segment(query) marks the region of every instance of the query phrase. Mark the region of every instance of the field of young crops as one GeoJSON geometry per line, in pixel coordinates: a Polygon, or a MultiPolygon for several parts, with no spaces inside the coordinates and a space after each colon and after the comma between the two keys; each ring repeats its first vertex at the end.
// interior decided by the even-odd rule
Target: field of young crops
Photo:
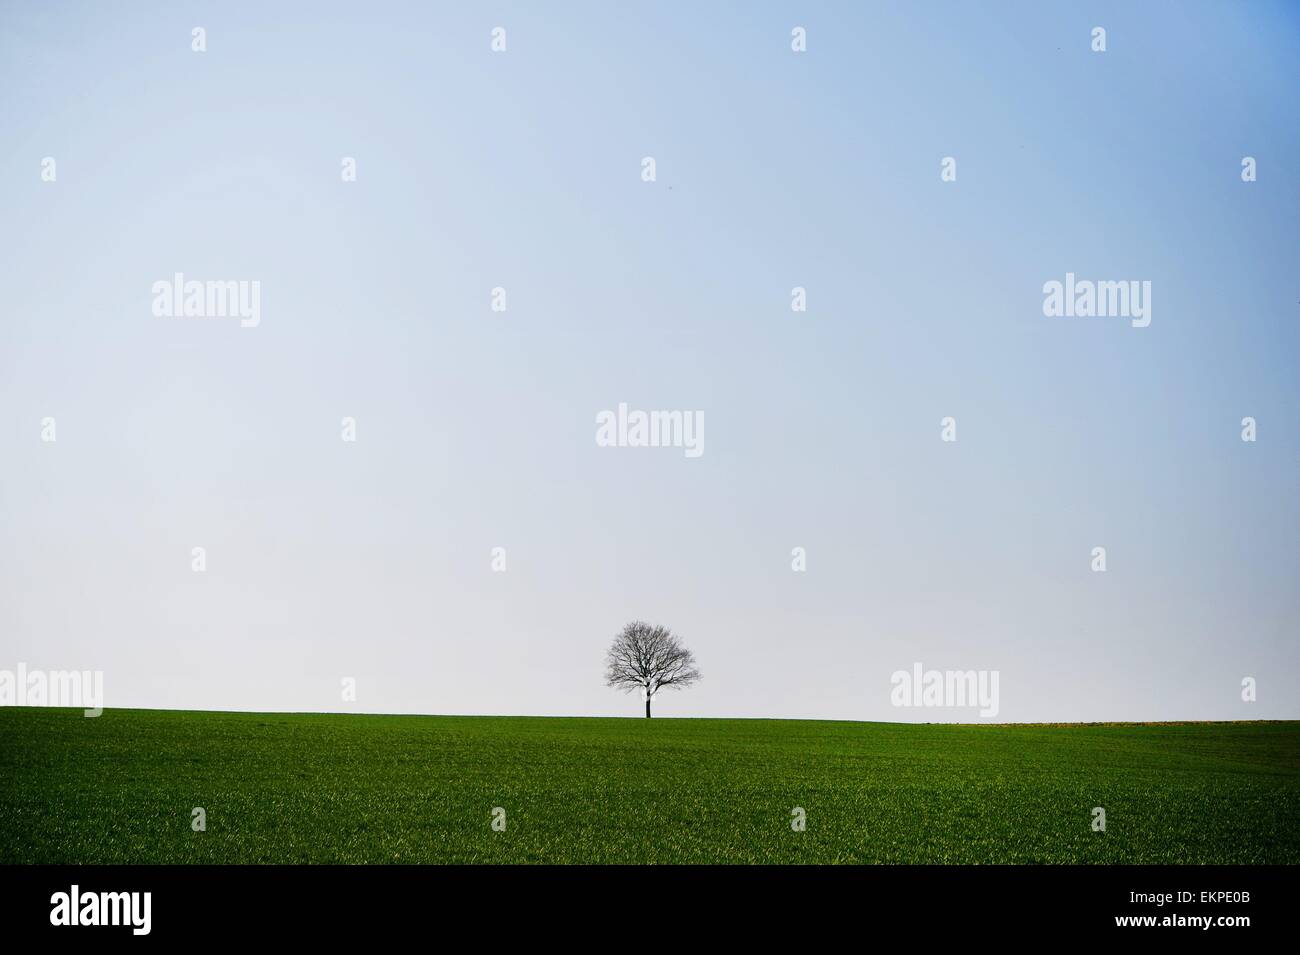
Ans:
{"type": "Polygon", "coordinates": [[[4,708],[0,710],[0,862],[95,863],[277,862],[798,863],[1300,863],[1300,723],[1033,726],[917,725],[800,721],[327,715],[108,710],[95,719],[78,710],[4,708]],[[1104,809],[1105,831],[1095,830],[1096,808],[1104,809]]]}

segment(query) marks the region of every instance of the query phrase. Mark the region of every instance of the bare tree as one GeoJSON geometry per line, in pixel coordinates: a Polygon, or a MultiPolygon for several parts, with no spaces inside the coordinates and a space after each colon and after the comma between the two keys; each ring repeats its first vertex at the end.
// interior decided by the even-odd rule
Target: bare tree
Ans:
{"type": "Polygon", "coordinates": [[[641,688],[645,698],[645,717],[651,718],[651,702],[655,693],[664,688],[680,688],[691,685],[702,678],[692,655],[667,628],[635,621],[625,626],[609,648],[606,659],[606,682],[608,686],[625,691],[641,688]]]}

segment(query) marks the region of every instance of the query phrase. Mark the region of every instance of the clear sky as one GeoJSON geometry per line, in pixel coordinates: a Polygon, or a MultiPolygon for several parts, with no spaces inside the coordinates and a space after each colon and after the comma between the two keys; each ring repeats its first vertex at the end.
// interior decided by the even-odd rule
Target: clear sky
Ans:
{"type": "Polygon", "coordinates": [[[889,674],[913,667],[1000,671],[1000,720],[1300,718],[1300,384],[1300,169],[1300,7],[1285,3],[512,4],[3,2],[0,21],[0,668],[103,669],[107,707],[638,716],[641,703],[602,686],[602,652],[632,618],[670,625],[696,653],[704,682],[656,704],[659,715],[968,721],[975,711],[893,708],[889,674]],[[189,279],[260,281],[260,323],[153,315],[151,286],[180,272],[189,279]],[[704,412],[705,451],[596,446],[595,415],[619,406],[704,412]],[[1152,322],[1043,316],[1043,283],[1079,279],[1151,281],[1152,322]],[[1245,676],[1258,679],[1258,702],[1240,700],[1245,676]],[[807,312],[791,311],[793,287],[807,288],[807,312]],[[940,181],[942,158],[956,158],[957,181],[940,181]],[[807,28],[807,52],[790,50],[795,26],[807,28]],[[357,680],[357,701],[340,701],[343,677],[357,680]],[[1257,441],[1240,440],[1244,416],[1257,419],[1257,441]],[[507,311],[490,309],[492,288],[507,289],[507,311]],[[356,418],[356,442],[341,440],[341,418],[356,418]],[[1257,182],[1241,181],[1244,156],[1256,158],[1257,182]],[[807,572],[791,570],[793,547],[806,548],[807,572]],[[489,49],[495,26],[506,28],[506,52],[489,49]],[[356,182],[342,181],[342,157],[356,158],[356,182]],[[940,420],[952,416],[958,440],[942,442],[940,420]],[[193,27],[206,29],[206,53],[191,50],[193,27]],[[1106,28],[1106,52],[1091,50],[1093,27],[1106,28]]]}

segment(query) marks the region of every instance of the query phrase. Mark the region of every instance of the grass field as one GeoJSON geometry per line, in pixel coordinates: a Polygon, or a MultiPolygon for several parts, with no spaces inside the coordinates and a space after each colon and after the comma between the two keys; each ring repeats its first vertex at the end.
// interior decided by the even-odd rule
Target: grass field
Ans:
{"type": "Polygon", "coordinates": [[[912,725],[801,721],[448,717],[272,714],[109,710],[92,720],[75,710],[4,708],[0,710],[0,862],[91,863],[275,862],[842,863],[1300,863],[1300,723],[1037,726],[912,725]],[[206,809],[207,831],[191,831],[191,808],[206,809]],[[807,831],[791,830],[791,809],[806,809],[807,831]],[[1106,808],[1106,832],[1091,831],[1094,806],[1106,808]],[[491,829],[493,807],[506,809],[506,831],[491,829]]]}

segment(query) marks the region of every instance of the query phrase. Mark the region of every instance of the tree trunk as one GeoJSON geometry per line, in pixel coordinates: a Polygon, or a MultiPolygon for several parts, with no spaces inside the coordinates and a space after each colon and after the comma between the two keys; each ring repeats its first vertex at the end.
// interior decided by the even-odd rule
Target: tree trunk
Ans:
{"type": "Polygon", "coordinates": [[[645,703],[645,718],[651,718],[651,695],[647,687],[645,703]]]}

